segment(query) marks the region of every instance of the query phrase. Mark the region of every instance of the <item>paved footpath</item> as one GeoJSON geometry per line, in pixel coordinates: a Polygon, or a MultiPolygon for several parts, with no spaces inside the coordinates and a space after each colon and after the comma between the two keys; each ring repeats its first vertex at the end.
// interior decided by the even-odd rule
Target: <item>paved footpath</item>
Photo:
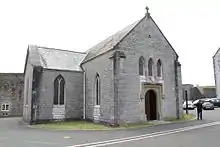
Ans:
{"type": "MultiPolygon", "coordinates": [[[[56,147],[67,147],[86,146],[86,144],[89,146],[145,146],[145,144],[153,145],[159,147],[159,144],[153,144],[158,142],[157,141],[151,142],[149,144],[149,140],[161,139],[162,140],[172,140],[177,141],[179,139],[172,136],[180,136],[179,140],[186,135],[184,133],[192,132],[201,130],[205,130],[209,128],[218,127],[218,121],[220,121],[219,112],[220,114],[220,109],[216,109],[215,111],[208,111],[204,113],[204,120],[200,121],[194,121],[182,123],[170,124],[166,124],[158,126],[139,129],[122,130],[108,131],[50,131],[46,130],[29,128],[25,125],[19,124],[20,118],[12,118],[0,119],[0,147],[15,147],[19,146],[26,147],[47,147],[51,146],[56,147]],[[103,144],[103,141],[109,142],[109,139],[111,143],[113,139],[114,144],[103,144]],[[94,141],[97,145],[91,145],[94,141]],[[128,140],[130,139],[130,141],[124,141],[125,139],[128,140]],[[216,124],[211,123],[216,121],[216,124]],[[169,136],[172,138],[165,138],[169,136]],[[150,135],[152,137],[146,137],[150,135]],[[205,126],[201,124],[206,124],[205,126]],[[116,144],[115,138],[117,142],[116,144]]],[[[174,147],[179,147],[178,145],[174,147]]]]}

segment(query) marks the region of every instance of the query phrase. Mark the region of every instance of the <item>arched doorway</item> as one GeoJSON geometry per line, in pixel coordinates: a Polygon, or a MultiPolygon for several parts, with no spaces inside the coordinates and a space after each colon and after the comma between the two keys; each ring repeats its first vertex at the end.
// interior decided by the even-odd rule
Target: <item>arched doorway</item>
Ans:
{"type": "Polygon", "coordinates": [[[157,118],[157,99],[156,94],[153,90],[149,90],[145,95],[145,113],[147,116],[147,120],[156,120],[157,118]]]}

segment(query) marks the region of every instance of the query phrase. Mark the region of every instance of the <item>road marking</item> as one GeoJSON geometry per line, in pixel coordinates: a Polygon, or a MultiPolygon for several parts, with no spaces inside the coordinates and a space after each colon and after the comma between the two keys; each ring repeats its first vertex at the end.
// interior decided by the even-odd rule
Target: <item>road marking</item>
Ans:
{"type": "Polygon", "coordinates": [[[200,128],[208,127],[216,125],[220,125],[220,122],[212,122],[214,123],[209,123],[200,125],[185,127],[171,130],[163,131],[147,134],[136,136],[128,137],[124,138],[120,138],[116,139],[103,141],[98,142],[94,142],[82,144],[75,145],[69,146],[66,147],[80,147],[84,146],[85,147],[97,147],[109,145],[122,143],[127,142],[134,141],[138,140],[151,138],[156,137],[167,135],[168,135],[181,132],[192,130],[200,128]]]}
{"type": "Polygon", "coordinates": [[[60,145],[60,144],[52,142],[48,142],[34,141],[24,141],[22,142],[33,144],[41,144],[54,145],[60,145]]]}

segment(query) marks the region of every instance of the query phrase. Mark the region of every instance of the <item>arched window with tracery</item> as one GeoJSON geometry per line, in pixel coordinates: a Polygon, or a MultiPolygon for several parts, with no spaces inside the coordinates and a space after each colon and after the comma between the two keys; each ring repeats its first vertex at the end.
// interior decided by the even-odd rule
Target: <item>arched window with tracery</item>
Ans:
{"type": "Polygon", "coordinates": [[[64,78],[60,75],[59,76],[58,75],[54,81],[54,102],[53,100],[54,105],[64,105],[64,94],[65,82],[64,78]]]}
{"type": "Polygon", "coordinates": [[[162,64],[160,58],[157,62],[157,75],[158,77],[162,77],[162,64]]]}
{"type": "Polygon", "coordinates": [[[153,61],[151,57],[148,61],[148,76],[153,76],[153,61]]]}
{"type": "Polygon", "coordinates": [[[95,81],[95,103],[96,105],[100,105],[100,79],[99,74],[96,74],[95,81]]]}
{"type": "Polygon", "coordinates": [[[139,60],[139,75],[145,75],[145,62],[144,57],[140,57],[139,60]]]}

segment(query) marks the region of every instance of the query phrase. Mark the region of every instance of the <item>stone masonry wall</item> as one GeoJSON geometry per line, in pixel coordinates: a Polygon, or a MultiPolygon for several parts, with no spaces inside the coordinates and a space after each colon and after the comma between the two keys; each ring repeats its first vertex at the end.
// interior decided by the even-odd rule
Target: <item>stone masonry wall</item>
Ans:
{"type": "Polygon", "coordinates": [[[52,120],[53,118],[53,106],[54,86],[54,82],[55,78],[59,75],[62,75],[65,80],[65,84],[64,107],[65,112],[64,115],[65,115],[64,119],[82,119],[83,115],[83,73],[81,72],[61,71],[51,70],[44,69],[40,79],[39,92],[39,94],[37,100],[37,105],[38,105],[36,113],[37,120],[42,120],[40,121],[47,120],[52,120]]]}
{"type": "Polygon", "coordinates": [[[24,85],[23,74],[21,73],[0,73],[0,117],[13,116],[22,116],[23,112],[23,100],[24,96],[23,95],[24,85]],[[9,105],[9,109],[5,110],[5,105],[9,105]]]}
{"type": "Polygon", "coordinates": [[[120,75],[119,85],[120,111],[120,117],[121,121],[126,122],[136,122],[141,121],[140,88],[139,63],[139,59],[142,55],[145,60],[145,66],[146,78],[147,76],[147,64],[149,59],[152,58],[153,60],[153,74],[154,79],[157,79],[156,74],[156,64],[159,58],[162,62],[163,79],[163,86],[164,100],[162,100],[162,117],[176,116],[176,101],[175,86],[174,61],[177,56],[156,26],[154,22],[146,17],[123,41],[119,44],[117,49],[122,51],[125,53],[126,59],[121,63],[122,69],[120,75]]]}
{"type": "Polygon", "coordinates": [[[97,73],[99,74],[100,78],[100,90],[101,94],[100,99],[101,97],[100,112],[100,121],[103,122],[109,123],[113,123],[114,119],[114,100],[113,87],[114,89],[113,82],[113,63],[112,59],[109,59],[111,56],[113,52],[109,51],[111,52],[109,52],[90,61],[83,64],[82,66],[86,73],[86,118],[89,119],[93,120],[93,115],[95,104],[95,78],[97,73]]]}

